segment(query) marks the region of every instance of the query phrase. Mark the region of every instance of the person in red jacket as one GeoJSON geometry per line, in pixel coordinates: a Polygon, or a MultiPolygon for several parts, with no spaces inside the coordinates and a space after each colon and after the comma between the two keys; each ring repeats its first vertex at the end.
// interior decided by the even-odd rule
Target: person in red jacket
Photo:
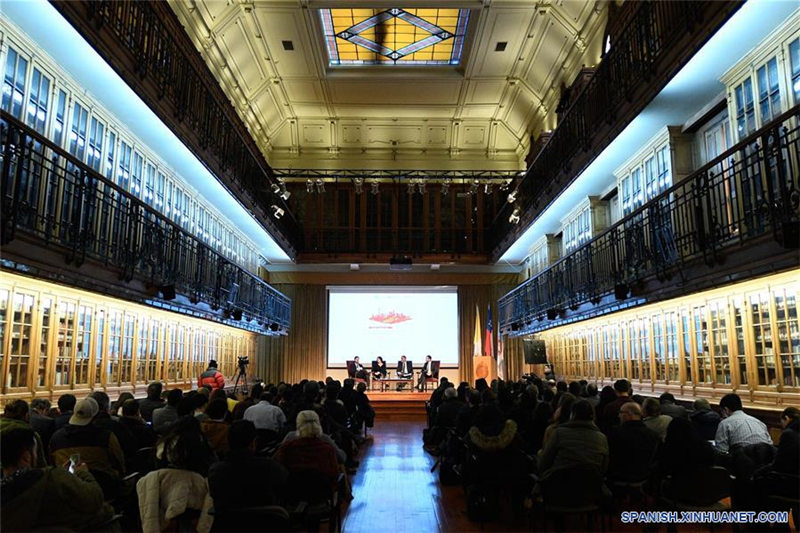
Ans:
{"type": "Polygon", "coordinates": [[[210,386],[212,391],[219,389],[224,389],[225,385],[225,379],[222,373],[217,370],[217,362],[214,360],[210,360],[209,365],[207,370],[200,374],[198,381],[198,388],[208,385],[210,386]]]}

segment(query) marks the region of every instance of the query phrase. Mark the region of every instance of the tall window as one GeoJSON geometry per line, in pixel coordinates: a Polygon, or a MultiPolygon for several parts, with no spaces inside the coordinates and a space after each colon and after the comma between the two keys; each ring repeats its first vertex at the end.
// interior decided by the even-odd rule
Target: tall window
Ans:
{"type": "MultiPolygon", "coordinates": [[[[9,291],[4,289],[0,289],[0,368],[3,368],[5,356],[5,333],[7,321],[7,317],[9,298],[9,291]]],[[[0,391],[5,384],[6,383],[0,383],[0,391]]]]}
{"type": "Polygon", "coordinates": [[[6,64],[2,92],[2,98],[1,105],[2,109],[10,113],[17,118],[22,119],[23,99],[28,62],[25,58],[21,57],[15,49],[9,47],[6,64]]]}
{"type": "Polygon", "coordinates": [[[156,168],[151,164],[147,162],[145,172],[145,179],[143,200],[149,205],[154,205],[155,198],[156,174],[156,168]]]}
{"type": "Polygon", "coordinates": [[[88,111],[76,102],[73,109],[72,122],[69,139],[69,152],[83,162],[86,149],[86,143],[88,116],[88,111]]]}
{"type": "Polygon", "coordinates": [[[59,88],[56,109],[53,132],[53,141],[56,145],[61,146],[64,132],[64,127],[66,116],[67,95],[65,91],[59,88]]]}
{"type": "Polygon", "coordinates": [[[760,116],[762,125],[768,122],[780,113],[780,96],[777,58],[773,57],[757,70],[756,73],[760,116]]]}
{"type": "Polygon", "coordinates": [[[129,187],[131,175],[131,166],[132,148],[124,141],[120,141],[120,149],[117,176],[116,182],[125,190],[129,190],[129,187]]]}
{"type": "Polygon", "coordinates": [[[28,103],[28,107],[26,115],[26,123],[44,136],[46,127],[50,88],[50,80],[47,76],[43,75],[39,69],[34,67],[32,76],[30,93],[28,103]]]}
{"type": "Polygon", "coordinates": [[[752,82],[749,77],[734,88],[734,100],[736,115],[737,137],[740,141],[756,129],[752,82]]]}
{"type": "Polygon", "coordinates": [[[586,242],[590,240],[592,236],[591,227],[591,207],[587,206],[566,224],[563,231],[563,243],[565,254],[570,252],[576,249],[586,242]]]}
{"type": "Polygon", "coordinates": [[[89,146],[87,159],[87,163],[90,167],[99,172],[101,169],[103,161],[102,158],[102,154],[104,134],[105,129],[103,123],[99,121],[96,117],[92,117],[89,133],[89,146]]]}
{"type": "MultiPolygon", "coordinates": [[[[164,174],[160,172],[158,172],[156,180],[155,192],[154,207],[161,213],[165,206],[165,196],[166,178],[164,174]]],[[[169,215],[168,207],[167,210],[164,214],[169,215]]]]}
{"type": "Polygon", "coordinates": [[[130,190],[133,195],[141,198],[143,193],[142,185],[144,158],[140,153],[134,151],[133,158],[133,162],[131,172],[131,186],[130,190]]]}
{"type": "Polygon", "coordinates": [[[794,104],[800,104],[800,37],[791,42],[788,48],[789,49],[791,85],[791,90],[794,100],[794,104]]]}
{"type": "Polygon", "coordinates": [[[108,135],[108,143],[106,160],[105,171],[105,176],[110,179],[113,179],[114,165],[114,161],[116,145],[116,134],[109,130],[108,135]]]}

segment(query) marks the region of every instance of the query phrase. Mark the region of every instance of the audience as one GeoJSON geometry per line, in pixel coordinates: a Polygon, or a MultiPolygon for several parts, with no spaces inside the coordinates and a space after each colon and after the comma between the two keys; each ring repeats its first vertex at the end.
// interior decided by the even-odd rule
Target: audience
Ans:
{"type": "Polygon", "coordinates": [[[98,403],[98,411],[91,423],[97,427],[111,431],[116,437],[118,442],[122,448],[123,453],[126,457],[134,455],[137,449],[135,441],[127,428],[111,417],[109,413],[110,404],[110,400],[107,394],[101,391],[94,391],[89,395],[98,403]]]}
{"type": "Polygon", "coordinates": [[[224,399],[216,399],[209,403],[206,413],[206,418],[200,422],[202,431],[208,440],[209,444],[218,457],[224,457],[228,451],[228,437],[229,427],[225,420],[227,413],[227,401],[224,399]]]}
{"type": "Polygon", "coordinates": [[[298,413],[296,420],[296,438],[284,440],[275,454],[275,459],[287,468],[290,472],[295,471],[313,470],[323,475],[333,485],[339,473],[339,464],[334,446],[322,439],[323,433],[319,417],[315,411],[305,410],[298,413]]]}
{"type": "Polygon", "coordinates": [[[703,398],[697,398],[693,404],[694,410],[690,415],[690,419],[698,432],[702,439],[710,441],[715,439],[717,429],[721,420],[720,415],[712,410],[707,399],[703,398]]]}
{"type": "Polygon", "coordinates": [[[636,402],[629,402],[622,405],[619,415],[621,424],[610,429],[608,436],[609,456],[608,477],[614,480],[623,481],[640,481],[646,479],[654,466],[660,441],[659,436],[642,421],[642,409],[636,402]]]}
{"type": "Polygon", "coordinates": [[[437,409],[435,417],[432,425],[444,428],[455,428],[458,416],[464,404],[458,400],[456,389],[452,386],[448,386],[443,393],[443,402],[437,409]]]}
{"type": "Polygon", "coordinates": [[[57,402],[58,408],[60,414],[54,419],[54,431],[60,429],[68,424],[73,412],[77,400],[74,395],[67,393],[60,396],[57,402]]]}
{"type": "Polygon", "coordinates": [[[51,405],[50,401],[46,399],[38,398],[31,401],[30,409],[30,424],[40,437],[45,449],[49,446],[49,440],[55,430],[55,420],[48,415],[51,405]]]}
{"type": "Polygon", "coordinates": [[[715,436],[716,448],[721,453],[731,453],[738,447],[762,443],[772,445],[772,440],[765,424],[756,418],[746,414],[742,409],[742,403],[740,397],[733,392],[724,396],[720,401],[720,407],[725,417],[720,423],[715,436]]]}
{"type": "Polygon", "coordinates": [[[544,448],[538,463],[538,470],[541,477],[546,478],[564,469],[579,465],[590,465],[596,468],[600,474],[605,474],[609,461],[609,449],[606,437],[593,422],[594,414],[591,404],[584,399],[573,403],[570,413],[570,422],[556,427],[544,448]]]}
{"type": "Polygon", "coordinates": [[[643,418],[644,425],[654,431],[662,442],[666,436],[667,428],[673,419],[672,417],[661,413],[661,405],[657,399],[653,398],[646,398],[642,404],[643,418]]]}
{"type": "Polygon", "coordinates": [[[286,423],[286,416],[280,408],[271,404],[273,397],[272,393],[266,392],[260,395],[260,401],[246,410],[244,414],[244,419],[253,422],[257,430],[268,430],[278,434],[282,431],[286,423]]]}
{"type": "Polygon", "coordinates": [[[136,450],[154,446],[157,440],[157,436],[155,432],[142,418],[140,412],[140,402],[134,399],[128,399],[121,405],[121,415],[118,422],[131,434],[136,450]]]}
{"type": "Polygon", "coordinates": [[[660,394],[659,400],[661,405],[661,413],[669,416],[673,418],[688,418],[688,412],[685,407],[676,404],[674,396],[668,392],[660,394]]]}
{"type": "MultiPolygon", "coordinates": [[[[0,434],[4,435],[8,432],[15,429],[33,429],[29,423],[30,417],[30,411],[28,403],[24,400],[23,399],[12,400],[5,404],[3,414],[0,418],[0,434]]],[[[37,455],[37,463],[43,466],[48,464],[47,455],[47,451],[44,447],[41,438],[38,433],[34,433],[37,441],[37,445],[36,449],[37,455]]]]}
{"type": "Polygon", "coordinates": [[[232,423],[227,434],[229,451],[224,460],[211,465],[208,477],[209,486],[215,509],[222,512],[237,508],[271,505],[278,503],[281,490],[287,479],[288,473],[285,467],[273,459],[256,456],[256,428],[252,421],[240,420],[232,423]]]}
{"type": "Polygon", "coordinates": [[[113,509],[104,504],[103,492],[84,461],[74,465],[71,474],[64,463],[53,466],[40,465],[37,460],[38,441],[32,428],[16,427],[3,434],[0,449],[0,461],[2,465],[2,506],[0,514],[0,526],[3,531],[60,531],[103,530],[102,526],[113,514],[113,509]]]}
{"type": "Polygon", "coordinates": [[[612,427],[619,423],[619,411],[622,405],[634,400],[630,397],[631,391],[631,387],[629,382],[623,378],[615,382],[613,386],[616,398],[604,406],[601,419],[599,420],[601,429],[606,432],[612,427]]]}
{"type": "Polygon", "coordinates": [[[161,397],[163,388],[162,382],[152,382],[147,386],[146,398],[140,401],[140,405],[139,406],[142,418],[147,422],[152,422],[152,417],[154,410],[164,407],[164,402],[161,397]]]}
{"type": "Polygon", "coordinates": [[[160,435],[165,434],[173,423],[177,421],[179,417],[178,412],[178,406],[181,402],[183,398],[183,392],[179,389],[171,389],[167,395],[167,404],[163,407],[157,408],[152,411],[152,424],[154,431],[160,435]]]}
{"type": "Polygon", "coordinates": [[[662,477],[677,474],[688,471],[695,471],[702,468],[713,466],[715,458],[713,449],[710,443],[699,434],[694,424],[684,418],[678,418],[669,423],[663,443],[660,448],[656,471],[662,477]]]}

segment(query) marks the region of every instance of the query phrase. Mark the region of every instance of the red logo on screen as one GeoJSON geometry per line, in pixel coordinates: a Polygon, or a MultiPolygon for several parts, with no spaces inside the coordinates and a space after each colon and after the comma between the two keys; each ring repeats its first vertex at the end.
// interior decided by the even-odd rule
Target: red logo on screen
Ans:
{"type": "Polygon", "coordinates": [[[388,313],[380,313],[372,315],[369,320],[380,323],[385,324],[395,324],[407,321],[412,319],[412,317],[405,314],[392,311],[388,313]]]}

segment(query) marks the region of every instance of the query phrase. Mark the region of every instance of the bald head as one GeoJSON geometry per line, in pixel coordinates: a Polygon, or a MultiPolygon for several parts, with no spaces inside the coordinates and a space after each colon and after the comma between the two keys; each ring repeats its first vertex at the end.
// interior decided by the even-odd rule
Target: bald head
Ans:
{"type": "Polygon", "coordinates": [[[636,421],[642,419],[642,410],[638,403],[634,402],[627,402],[621,406],[619,414],[621,422],[636,421]]]}

